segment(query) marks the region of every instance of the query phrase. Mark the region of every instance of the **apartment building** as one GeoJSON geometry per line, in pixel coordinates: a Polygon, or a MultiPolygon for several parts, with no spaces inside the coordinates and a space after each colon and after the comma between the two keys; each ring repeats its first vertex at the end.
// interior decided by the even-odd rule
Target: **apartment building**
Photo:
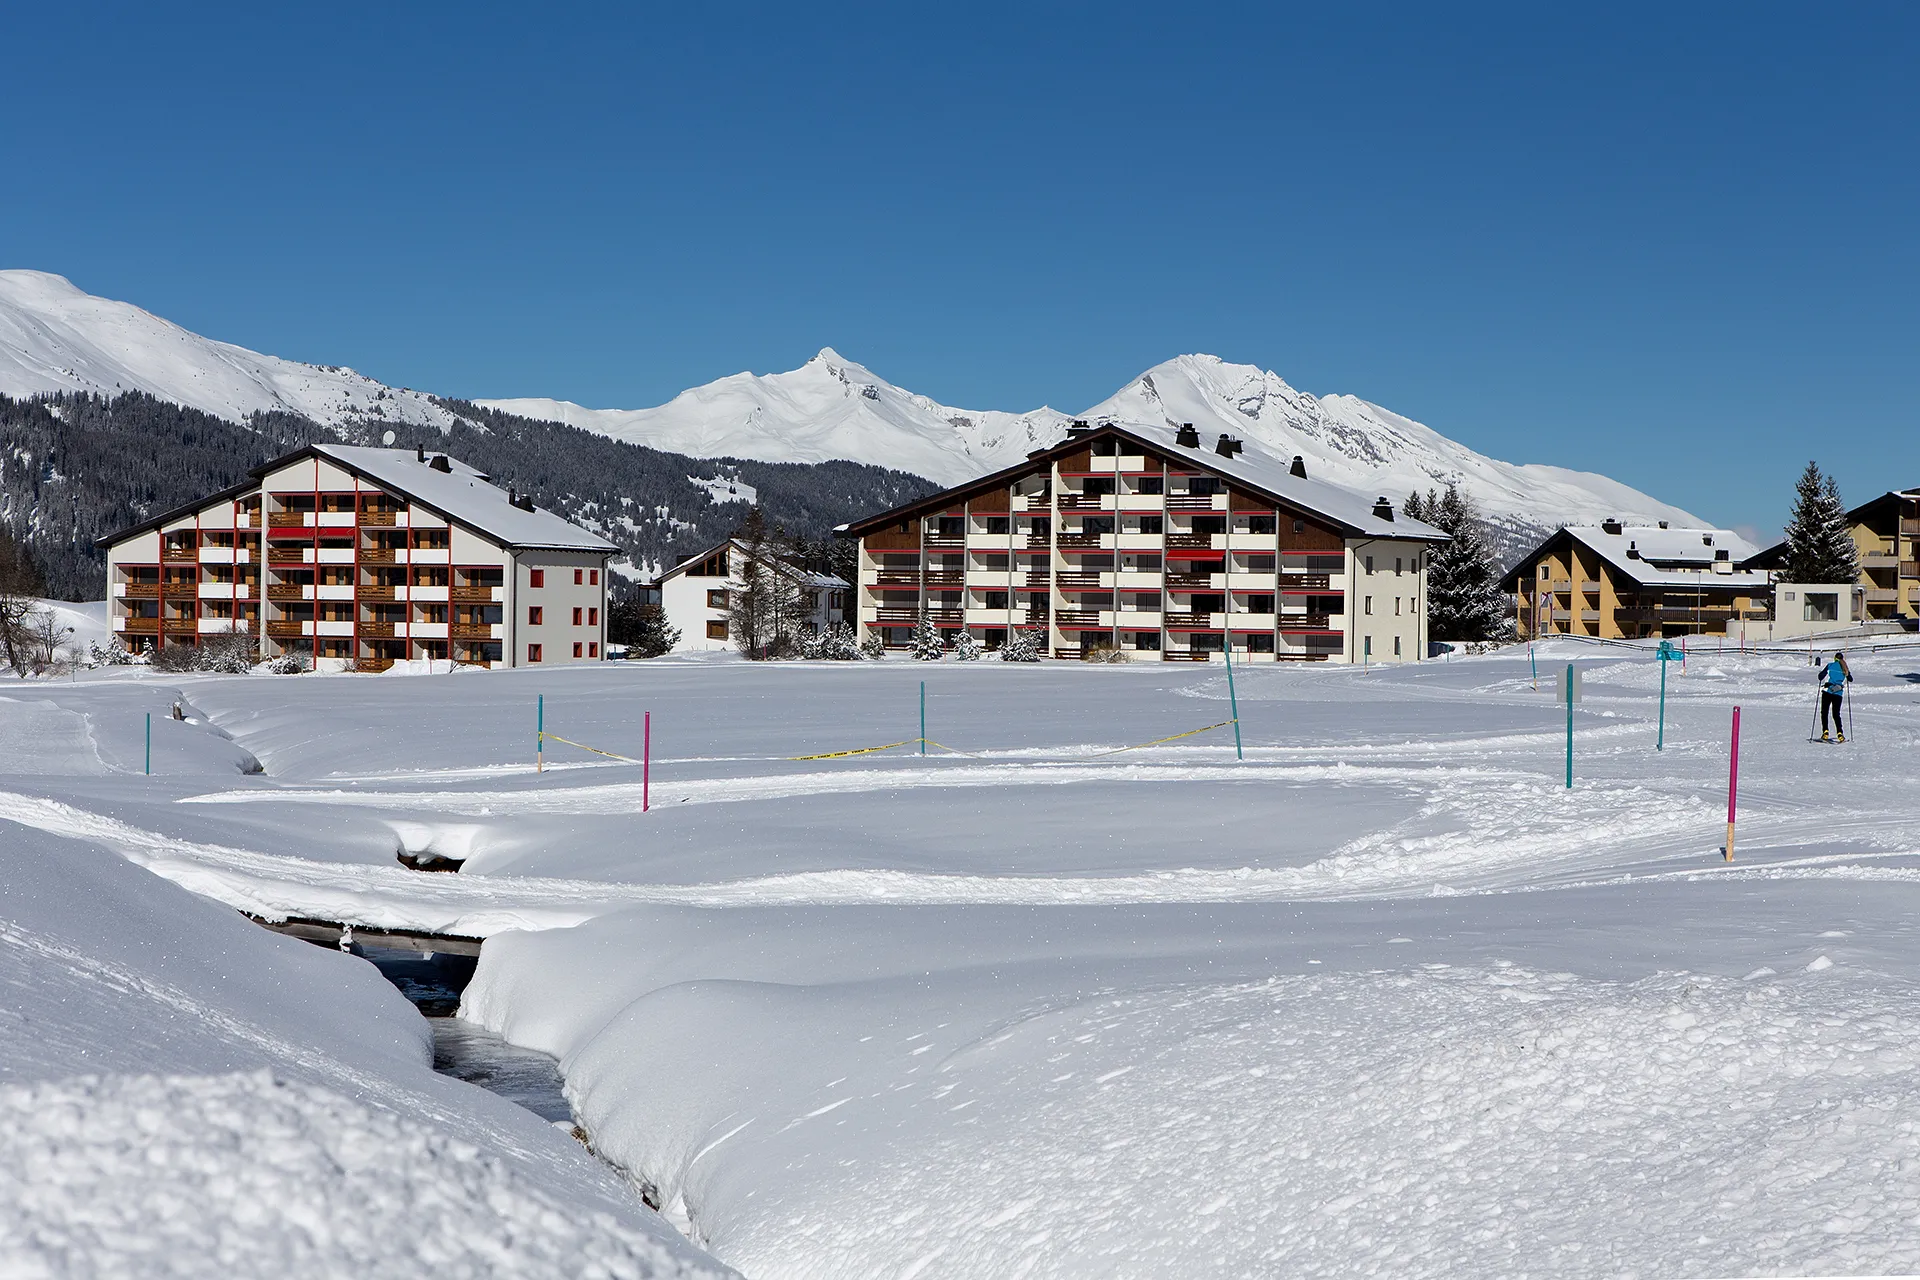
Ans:
{"type": "MultiPolygon", "coordinates": [[[[1920,618],[1920,490],[1889,491],[1846,513],[1859,559],[1860,573],[1857,585],[1861,589],[1864,613],[1855,619],[1860,623],[1887,622],[1920,618]]],[[[1785,542],[1766,548],[1743,563],[1743,568],[1778,572],[1785,560],[1785,542]]]]}
{"type": "Polygon", "coordinates": [[[316,659],[381,670],[400,660],[437,659],[492,666],[600,660],[605,649],[606,562],[619,549],[444,454],[326,444],[310,446],[255,469],[245,482],[98,540],[107,552],[110,626],[125,647],[137,651],[237,630],[256,636],[263,658],[295,649],[316,659]]]}
{"type": "Polygon", "coordinates": [[[1706,528],[1670,528],[1665,521],[1655,526],[1628,526],[1612,519],[1599,525],[1562,527],[1510,569],[1500,585],[1516,597],[1516,620],[1522,639],[1555,634],[1605,638],[1670,637],[1727,632],[1741,623],[1769,621],[1771,592],[1767,575],[1737,567],[1734,558],[1748,547],[1731,531],[1706,528]]]}
{"type": "MultiPolygon", "coordinates": [[[[681,632],[676,651],[724,650],[735,646],[730,632],[733,595],[747,568],[747,549],[738,541],[730,540],[687,559],[663,573],[644,589],[655,593],[668,624],[681,632]]],[[[845,620],[852,585],[837,576],[818,573],[787,562],[777,562],[774,568],[792,584],[799,598],[802,630],[816,635],[827,626],[845,620]]]]}
{"type": "Polygon", "coordinates": [[[1018,630],[1037,629],[1055,657],[1074,658],[1095,647],[1117,649],[1139,659],[1185,661],[1249,661],[1401,662],[1424,658],[1427,643],[1425,582],[1429,551],[1448,536],[1434,527],[1397,516],[1392,503],[1309,477],[1301,457],[1286,461],[1224,433],[1207,446],[1193,427],[1079,422],[1059,445],[1035,451],[1017,465],[840,528],[860,543],[857,619],[862,638],[878,635],[889,648],[904,648],[923,612],[949,638],[964,628],[991,648],[1018,630]]]}

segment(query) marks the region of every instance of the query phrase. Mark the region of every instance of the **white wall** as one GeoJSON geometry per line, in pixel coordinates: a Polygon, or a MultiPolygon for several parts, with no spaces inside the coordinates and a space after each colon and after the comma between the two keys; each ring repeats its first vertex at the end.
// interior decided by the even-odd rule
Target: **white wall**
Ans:
{"type": "Polygon", "coordinates": [[[511,666],[532,666],[529,645],[540,645],[540,666],[604,660],[605,652],[606,558],[595,553],[529,549],[518,553],[510,575],[508,644],[507,659],[511,666]],[[535,570],[542,574],[542,586],[532,586],[535,570]],[[532,622],[534,609],[539,610],[540,622],[532,622]],[[581,647],[579,657],[574,655],[574,645],[581,647]],[[577,609],[580,621],[573,621],[577,609]]]}
{"type": "Polygon", "coordinates": [[[1417,661],[1424,658],[1427,633],[1425,617],[1426,601],[1425,543],[1388,539],[1353,539],[1348,542],[1347,640],[1346,655],[1350,662],[1369,664],[1417,661]]]}

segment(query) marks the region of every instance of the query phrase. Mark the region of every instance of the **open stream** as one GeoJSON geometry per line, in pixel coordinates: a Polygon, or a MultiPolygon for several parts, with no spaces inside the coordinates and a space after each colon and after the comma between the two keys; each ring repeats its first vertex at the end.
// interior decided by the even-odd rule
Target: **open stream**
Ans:
{"type": "Polygon", "coordinates": [[[556,1060],[549,1055],[508,1043],[497,1034],[455,1017],[461,994],[476,968],[474,957],[353,944],[352,951],[375,965],[428,1019],[435,1037],[434,1070],[490,1090],[556,1124],[573,1125],[573,1116],[563,1092],[563,1079],[556,1060]]]}

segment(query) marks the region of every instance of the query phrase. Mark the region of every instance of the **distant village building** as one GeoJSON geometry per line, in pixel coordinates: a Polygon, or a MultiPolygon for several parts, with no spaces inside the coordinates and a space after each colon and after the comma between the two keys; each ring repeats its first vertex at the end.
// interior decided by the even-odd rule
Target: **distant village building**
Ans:
{"type": "MultiPolygon", "coordinates": [[[[1860,573],[1857,585],[1862,592],[1862,613],[1855,615],[1855,624],[1920,619],[1920,490],[1890,491],[1848,511],[1847,518],[1859,557],[1860,573]]],[[[1777,571],[1784,564],[1786,544],[1782,542],[1769,547],[1744,562],[1744,568],[1777,571]]]]}
{"type": "Polygon", "coordinates": [[[1080,657],[1089,648],[1113,648],[1141,660],[1218,661],[1230,647],[1235,661],[1415,662],[1426,652],[1426,569],[1430,551],[1448,535],[1431,526],[1397,516],[1392,503],[1309,477],[1301,457],[1289,462],[1226,434],[1205,444],[1193,427],[1076,423],[1061,444],[1033,452],[1020,464],[841,528],[859,543],[858,630],[893,649],[905,648],[923,613],[949,642],[963,629],[991,648],[1030,628],[1056,657],[1080,657]]]}
{"type": "Polygon", "coordinates": [[[619,549],[443,454],[327,444],[310,446],[255,469],[245,482],[98,540],[107,551],[110,627],[125,647],[137,651],[237,630],[255,635],[265,658],[293,649],[378,670],[404,659],[514,666],[600,660],[604,654],[608,559],[619,549]]]}
{"type": "Polygon", "coordinates": [[[1516,620],[1521,638],[1566,634],[1607,639],[1738,633],[1741,622],[1763,624],[1771,618],[1768,575],[1736,567],[1733,556],[1747,545],[1728,530],[1625,525],[1611,520],[1596,526],[1569,526],[1558,530],[1508,571],[1501,588],[1516,596],[1516,620]]]}
{"type": "MultiPolygon", "coordinates": [[[[736,646],[731,634],[733,597],[747,570],[747,550],[738,540],[730,540],[686,560],[663,573],[645,588],[658,602],[669,625],[679,630],[678,651],[725,650],[736,646]]],[[[851,584],[837,576],[814,572],[799,565],[776,560],[772,567],[791,584],[798,596],[801,630],[808,635],[817,634],[831,624],[845,621],[851,584]]]]}

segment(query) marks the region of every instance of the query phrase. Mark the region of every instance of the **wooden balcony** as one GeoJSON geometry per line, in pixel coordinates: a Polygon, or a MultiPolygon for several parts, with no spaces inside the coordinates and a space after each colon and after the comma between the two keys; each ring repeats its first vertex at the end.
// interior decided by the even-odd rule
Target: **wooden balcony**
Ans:
{"type": "Polygon", "coordinates": [[[295,565],[309,562],[305,554],[306,548],[300,546],[286,547],[276,545],[269,548],[266,561],[270,565],[295,565]]]}
{"type": "Polygon", "coordinates": [[[115,592],[120,598],[135,599],[146,599],[157,598],[160,594],[160,584],[156,582],[125,582],[116,584],[115,592]]]}
{"type": "Polygon", "coordinates": [[[355,589],[356,597],[361,600],[372,601],[390,601],[395,598],[396,588],[390,585],[376,584],[360,584],[355,589]]]}
{"type": "Polygon", "coordinates": [[[1166,535],[1167,550],[1213,550],[1212,534],[1192,534],[1170,533],[1166,535]]]}
{"type": "Polygon", "coordinates": [[[271,601],[297,601],[311,599],[309,587],[301,584],[272,584],[267,587],[266,598],[271,601]]]}
{"type": "Polygon", "coordinates": [[[1161,657],[1162,661],[1177,662],[1183,661],[1190,662],[1202,662],[1209,661],[1213,651],[1207,650],[1192,650],[1167,649],[1162,651],[1161,657]]]}
{"type": "Polygon", "coordinates": [[[267,636],[276,640],[305,638],[309,634],[307,628],[313,624],[307,620],[270,620],[264,625],[267,636]]]}
{"type": "Polygon", "coordinates": [[[1169,628],[1196,628],[1205,629],[1214,627],[1212,613],[1178,612],[1169,611],[1163,614],[1164,625],[1169,628]]]}
{"type": "Polygon", "coordinates": [[[159,593],[163,598],[174,599],[189,599],[197,597],[199,585],[197,581],[168,581],[160,585],[159,593]]]}
{"type": "Polygon", "coordinates": [[[1111,535],[1079,533],[1062,533],[1057,537],[1056,545],[1063,550],[1080,549],[1103,549],[1103,538],[1111,535]]]}
{"type": "Polygon", "coordinates": [[[1213,495],[1175,495],[1166,495],[1166,510],[1173,512],[1210,512],[1215,510],[1213,495]]]}
{"type": "Polygon", "coordinates": [[[456,622],[450,625],[450,640],[471,642],[495,640],[499,638],[494,633],[494,624],[465,624],[456,622]]]}
{"type": "Polygon", "coordinates": [[[1166,588],[1170,590],[1219,590],[1212,584],[1212,574],[1166,573],[1164,580],[1166,588]]]}
{"type": "Polygon", "coordinates": [[[391,622],[365,621],[359,621],[355,628],[359,636],[363,638],[391,638],[395,631],[395,624],[391,622]]]}
{"type": "Polygon", "coordinates": [[[921,580],[919,571],[885,570],[877,572],[870,585],[879,586],[896,586],[917,587],[921,580]]]}
{"type": "Polygon", "coordinates": [[[163,562],[172,563],[190,563],[197,562],[198,556],[198,547],[176,547],[170,546],[163,549],[161,558],[163,562]]]}
{"type": "Polygon", "coordinates": [[[157,633],[160,628],[160,619],[156,617],[129,616],[114,619],[115,629],[136,634],[148,634],[157,633]]]}
{"type": "Polygon", "coordinates": [[[1026,548],[1036,550],[1045,550],[1051,546],[1051,539],[1046,535],[1039,535],[1029,534],[1025,541],[1026,548]]]}
{"type": "Polygon", "coordinates": [[[960,549],[964,543],[964,536],[942,536],[929,533],[924,537],[924,544],[927,548],[940,549],[960,549]]]}
{"type": "Polygon", "coordinates": [[[1062,590],[1102,589],[1101,573],[1069,573],[1063,572],[1054,575],[1055,584],[1062,590]]]}
{"type": "Polygon", "coordinates": [[[1283,632],[1294,631],[1323,631],[1331,629],[1331,615],[1324,613],[1289,613],[1278,615],[1278,630],[1283,632]]]}
{"type": "Polygon", "coordinates": [[[960,571],[941,571],[929,570],[923,574],[925,584],[930,587],[958,587],[963,584],[964,574],[960,571]]]}
{"type": "Polygon", "coordinates": [[[1103,509],[1103,501],[1100,495],[1093,495],[1069,493],[1061,493],[1058,504],[1060,511],[1099,511],[1103,509]]]}
{"type": "Polygon", "coordinates": [[[361,547],[358,552],[358,560],[369,563],[396,563],[396,552],[393,547],[361,547]]]}
{"type": "Polygon", "coordinates": [[[1278,578],[1278,587],[1282,590],[1331,591],[1329,574],[1292,573],[1281,573],[1278,578]]]}
{"type": "Polygon", "coordinates": [[[1054,613],[1053,618],[1055,624],[1063,628],[1080,627],[1097,627],[1101,625],[1099,611],[1073,610],[1061,610],[1054,613]]]}
{"type": "Polygon", "coordinates": [[[1046,512],[1051,510],[1051,496],[1046,494],[1029,495],[1026,501],[1026,510],[1030,512],[1046,512]]]}
{"type": "Polygon", "coordinates": [[[363,527],[391,527],[397,525],[397,513],[389,511],[363,510],[358,515],[358,524],[363,527]]]}

